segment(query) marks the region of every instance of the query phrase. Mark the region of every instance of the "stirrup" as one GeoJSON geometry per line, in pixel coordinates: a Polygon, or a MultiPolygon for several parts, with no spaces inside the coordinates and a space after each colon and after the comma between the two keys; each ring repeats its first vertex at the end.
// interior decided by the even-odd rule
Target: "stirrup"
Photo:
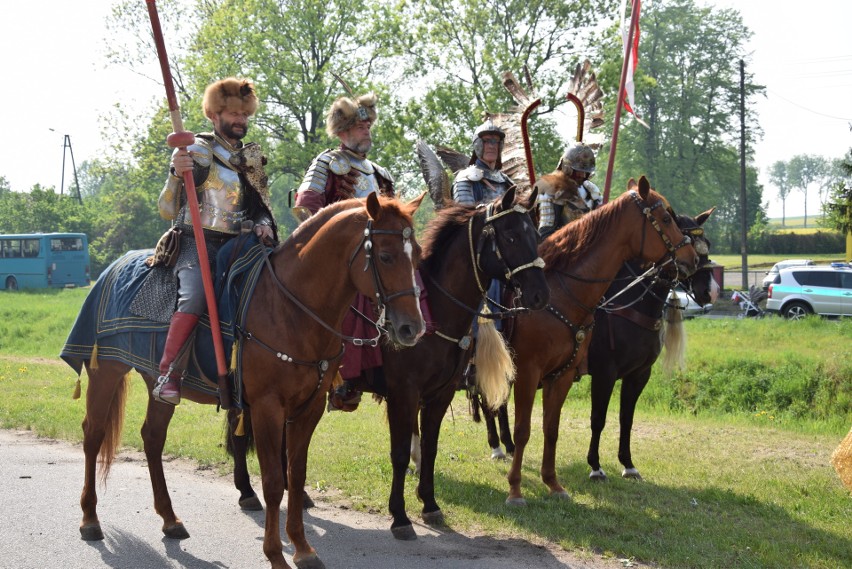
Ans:
{"type": "Polygon", "coordinates": [[[180,403],[181,397],[181,390],[184,373],[182,373],[177,377],[173,377],[173,367],[170,367],[166,373],[158,377],[157,382],[152,391],[152,396],[154,400],[165,404],[176,406],[180,403]],[[165,394],[162,389],[168,386],[174,389],[166,389],[165,394]]]}

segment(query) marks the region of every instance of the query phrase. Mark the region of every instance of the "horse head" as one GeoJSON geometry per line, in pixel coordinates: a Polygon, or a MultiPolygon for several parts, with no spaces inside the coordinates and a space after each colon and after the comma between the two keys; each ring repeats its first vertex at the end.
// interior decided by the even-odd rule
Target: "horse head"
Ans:
{"type": "Polygon", "coordinates": [[[350,275],[358,291],[373,300],[378,306],[380,326],[386,322],[388,337],[393,343],[405,346],[413,346],[426,330],[419,304],[420,291],[415,282],[414,271],[419,262],[420,247],[415,238],[412,216],[424,198],[425,193],[406,204],[371,193],[365,200],[367,223],[361,242],[350,260],[350,275]]]}
{"type": "Polygon", "coordinates": [[[535,188],[526,198],[516,193],[516,187],[512,186],[504,195],[485,207],[484,225],[478,247],[477,266],[486,276],[501,280],[515,289],[517,302],[523,307],[531,309],[541,309],[549,302],[549,290],[543,271],[544,263],[537,253],[538,234],[529,212],[535,207],[538,192],[535,188]]]}
{"type": "Polygon", "coordinates": [[[697,303],[703,305],[716,302],[719,292],[719,286],[713,278],[712,269],[717,265],[709,258],[711,243],[704,230],[703,225],[716,208],[714,207],[694,217],[686,215],[677,215],[677,222],[683,233],[691,238],[693,246],[698,254],[698,268],[695,273],[683,281],[684,287],[697,303]]]}
{"type": "Polygon", "coordinates": [[[628,191],[622,199],[631,199],[639,208],[644,218],[644,228],[638,254],[635,256],[662,263],[673,262],[677,268],[678,274],[681,278],[685,278],[697,271],[699,259],[690,237],[686,236],[678,225],[666,198],[652,189],[646,177],[642,176],[637,184],[632,178],[628,183],[628,191]]]}

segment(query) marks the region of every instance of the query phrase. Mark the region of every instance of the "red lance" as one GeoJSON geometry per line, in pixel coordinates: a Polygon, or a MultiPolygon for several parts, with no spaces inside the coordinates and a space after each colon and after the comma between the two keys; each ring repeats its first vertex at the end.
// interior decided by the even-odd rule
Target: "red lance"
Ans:
{"type": "MultiPolygon", "coordinates": [[[[190,170],[184,174],[184,185],[189,206],[207,305],[217,366],[220,406],[224,409],[231,407],[230,402],[226,363],[213,282],[209,269],[209,262],[200,215],[193,174],[190,170]]],[[[193,133],[184,130],[181,116],[175,93],[155,0],[146,0],[154,38],[167,96],[170,117],[174,131],[167,137],[167,144],[173,148],[185,148],[194,143],[195,137],[193,133]]]]}

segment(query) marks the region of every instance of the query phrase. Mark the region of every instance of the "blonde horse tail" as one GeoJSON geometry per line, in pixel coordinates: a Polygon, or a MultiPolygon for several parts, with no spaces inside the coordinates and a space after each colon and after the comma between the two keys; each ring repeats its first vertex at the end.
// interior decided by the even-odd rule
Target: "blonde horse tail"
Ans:
{"type": "Polygon", "coordinates": [[[662,343],[665,349],[662,365],[663,371],[668,374],[685,368],[686,335],[683,323],[683,314],[679,307],[678,299],[673,293],[667,301],[668,305],[660,332],[662,343]]]}
{"type": "Polygon", "coordinates": [[[510,385],[514,382],[516,370],[512,356],[501,334],[496,328],[492,320],[480,319],[476,343],[476,350],[474,359],[476,368],[476,381],[478,389],[484,398],[484,404],[495,411],[509,399],[510,385]]]}
{"type": "Polygon", "coordinates": [[[128,395],[130,382],[130,370],[119,379],[115,392],[108,409],[105,424],[105,436],[100,448],[99,457],[100,470],[99,474],[102,485],[106,482],[111,466],[117,454],[121,439],[125,415],[126,403],[128,395]]]}

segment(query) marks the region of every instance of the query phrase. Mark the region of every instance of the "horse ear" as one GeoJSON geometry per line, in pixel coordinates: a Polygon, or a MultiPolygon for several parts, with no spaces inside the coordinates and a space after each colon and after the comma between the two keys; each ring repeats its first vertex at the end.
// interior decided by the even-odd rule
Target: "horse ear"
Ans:
{"type": "Polygon", "coordinates": [[[700,225],[703,225],[713,212],[717,208],[714,205],[712,208],[702,213],[695,217],[695,221],[700,225]]]}
{"type": "Polygon", "coordinates": [[[368,194],[366,201],[366,208],[369,215],[374,221],[378,221],[380,219],[382,211],[382,207],[379,201],[378,195],[375,191],[368,194]]]}
{"type": "Polygon", "coordinates": [[[405,205],[409,215],[413,216],[414,214],[420,206],[423,200],[428,192],[424,191],[416,198],[415,198],[406,204],[405,205]]]}
{"type": "Polygon", "coordinates": [[[516,190],[516,186],[513,185],[506,191],[502,197],[501,204],[501,211],[507,211],[512,208],[514,202],[516,190]]]}
{"type": "Polygon", "coordinates": [[[630,191],[637,190],[638,186],[638,185],[635,179],[631,177],[628,181],[627,184],[627,191],[630,191]]]}
{"type": "Polygon", "coordinates": [[[640,195],[643,200],[647,198],[651,189],[650,184],[647,178],[643,174],[640,178],[638,186],[638,190],[640,195]]]}
{"type": "Polygon", "coordinates": [[[537,204],[538,188],[534,187],[528,196],[525,205],[526,209],[532,209],[537,204]]]}

